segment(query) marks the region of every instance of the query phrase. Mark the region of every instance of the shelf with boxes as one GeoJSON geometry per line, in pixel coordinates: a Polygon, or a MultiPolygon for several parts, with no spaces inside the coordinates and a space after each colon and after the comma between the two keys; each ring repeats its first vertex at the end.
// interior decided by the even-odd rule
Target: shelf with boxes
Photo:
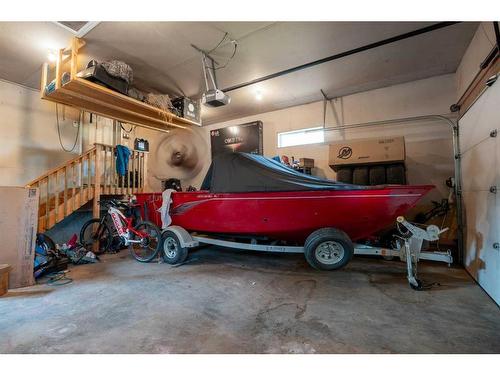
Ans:
{"type": "Polygon", "coordinates": [[[78,73],[78,52],[86,43],[80,38],[73,38],[70,47],[59,51],[55,67],[55,79],[49,82],[49,75],[51,71],[49,64],[45,63],[42,70],[41,87],[41,98],[50,101],[73,107],[126,123],[158,130],[167,130],[171,128],[183,128],[194,125],[199,127],[199,118],[194,117],[195,121],[189,117],[183,117],[168,111],[163,110],[110,88],[97,83],[91,78],[98,74],[104,74],[92,66],[78,73]],[[69,65],[69,71],[64,71],[64,67],[69,65]],[[92,68],[92,73],[87,71],[92,68]]]}
{"type": "Polygon", "coordinates": [[[406,173],[405,160],[406,154],[404,137],[383,137],[379,138],[361,139],[331,143],[329,147],[329,165],[337,174],[337,181],[359,185],[376,185],[393,184],[402,185],[406,184],[406,173]]]}

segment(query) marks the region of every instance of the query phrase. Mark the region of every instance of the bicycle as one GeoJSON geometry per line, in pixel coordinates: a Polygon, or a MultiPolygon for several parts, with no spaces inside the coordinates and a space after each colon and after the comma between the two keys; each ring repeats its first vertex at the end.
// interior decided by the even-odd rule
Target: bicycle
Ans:
{"type": "Polygon", "coordinates": [[[155,258],[159,252],[161,240],[161,231],[156,225],[150,222],[141,220],[134,226],[134,217],[128,217],[118,208],[129,209],[131,205],[127,205],[117,200],[112,199],[103,203],[107,208],[107,212],[102,218],[89,220],[83,226],[80,232],[80,242],[85,249],[90,250],[97,254],[101,254],[107,251],[110,247],[113,240],[113,236],[112,229],[108,223],[111,222],[123,246],[128,246],[131,254],[134,258],[140,262],[148,262],[155,258]]]}

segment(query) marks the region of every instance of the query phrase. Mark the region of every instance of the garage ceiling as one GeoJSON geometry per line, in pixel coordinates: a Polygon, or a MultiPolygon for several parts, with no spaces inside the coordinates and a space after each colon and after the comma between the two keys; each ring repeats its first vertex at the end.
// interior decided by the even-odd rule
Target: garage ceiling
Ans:
{"type": "MultiPolygon", "coordinates": [[[[84,53],[97,59],[122,59],[132,66],[137,87],[178,95],[198,97],[203,90],[200,55],[190,44],[209,50],[216,46],[227,32],[231,38],[238,40],[238,49],[234,58],[227,67],[217,71],[220,88],[228,87],[331,55],[427,26],[434,22],[173,22],[101,22],[85,36],[87,43],[84,53]]],[[[216,108],[203,108],[203,123],[208,124],[305,103],[321,100],[320,88],[331,97],[340,96],[437,75],[455,72],[462,57],[477,27],[477,23],[465,22],[310,68],[231,92],[232,102],[228,106],[216,108]],[[264,99],[257,101],[254,94],[260,91],[264,99]]],[[[40,66],[46,60],[48,50],[67,46],[72,33],[53,22],[0,22],[0,78],[35,88],[39,87],[40,66]]],[[[231,43],[225,42],[212,55],[223,64],[233,52],[231,43]]]]}

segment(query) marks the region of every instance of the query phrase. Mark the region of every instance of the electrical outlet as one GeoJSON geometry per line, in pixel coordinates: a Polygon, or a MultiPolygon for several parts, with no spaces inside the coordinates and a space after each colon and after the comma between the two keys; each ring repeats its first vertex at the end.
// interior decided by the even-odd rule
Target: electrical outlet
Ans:
{"type": "Polygon", "coordinates": [[[127,133],[123,133],[122,137],[125,139],[129,139],[130,137],[131,136],[127,133]]]}

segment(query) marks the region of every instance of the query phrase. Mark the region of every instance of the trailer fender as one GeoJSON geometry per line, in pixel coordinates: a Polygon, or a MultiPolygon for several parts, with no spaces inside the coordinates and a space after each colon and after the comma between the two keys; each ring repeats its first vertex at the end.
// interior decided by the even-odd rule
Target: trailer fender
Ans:
{"type": "Polygon", "coordinates": [[[199,246],[199,242],[193,239],[191,235],[183,228],[179,226],[173,225],[168,227],[163,231],[170,231],[174,233],[177,237],[179,241],[181,246],[185,248],[191,248],[199,246]]]}

